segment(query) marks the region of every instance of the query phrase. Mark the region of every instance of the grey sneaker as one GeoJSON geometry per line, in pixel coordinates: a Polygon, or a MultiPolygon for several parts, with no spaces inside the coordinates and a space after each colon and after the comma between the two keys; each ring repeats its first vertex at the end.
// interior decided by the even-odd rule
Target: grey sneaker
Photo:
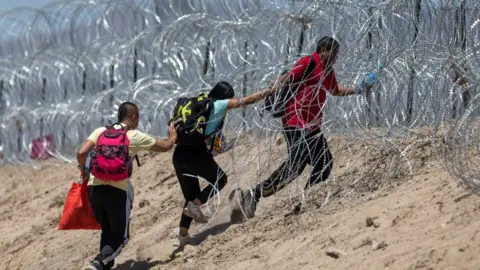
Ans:
{"type": "Polygon", "coordinates": [[[250,219],[254,217],[255,215],[256,210],[257,202],[255,199],[255,195],[253,191],[254,190],[248,189],[244,190],[243,190],[242,194],[243,198],[243,203],[242,207],[246,217],[250,219]]]}
{"type": "Polygon", "coordinates": [[[245,221],[245,216],[243,213],[243,201],[244,201],[243,197],[243,192],[241,189],[237,188],[233,190],[232,190],[229,196],[229,200],[231,205],[231,210],[230,217],[231,223],[235,224],[239,224],[245,221]]]}
{"type": "Polygon", "coordinates": [[[255,215],[257,202],[255,199],[254,191],[252,189],[248,189],[244,190],[237,188],[230,193],[229,198],[231,203],[232,211],[230,215],[231,221],[233,223],[240,223],[246,220],[244,218],[252,219],[255,215]]]}
{"type": "Polygon", "coordinates": [[[193,202],[189,201],[186,207],[184,208],[183,213],[187,216],[193,218],[196,222],[201,223],[207,223],[208,221],[208,217],[204,215],[200,207],[194,204],[193,202]]]}

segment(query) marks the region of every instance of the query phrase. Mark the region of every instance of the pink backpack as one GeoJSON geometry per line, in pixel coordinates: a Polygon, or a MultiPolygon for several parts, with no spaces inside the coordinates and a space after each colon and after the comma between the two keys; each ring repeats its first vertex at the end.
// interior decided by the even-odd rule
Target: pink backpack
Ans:
{"type": "Polygon", "coordinates": [[[116,129],[112,126],[107,126],[105,131],[100,134],[97,140],[96,146],[91,157],[90,166],[91,174],[96,177],[102,180],[117,181],[125,180],[131,176],[133,168],[131,160],[129,156],[129,144],[130,142],[127,136],[128,128],[123,127],[120,129],[116,129]]]}

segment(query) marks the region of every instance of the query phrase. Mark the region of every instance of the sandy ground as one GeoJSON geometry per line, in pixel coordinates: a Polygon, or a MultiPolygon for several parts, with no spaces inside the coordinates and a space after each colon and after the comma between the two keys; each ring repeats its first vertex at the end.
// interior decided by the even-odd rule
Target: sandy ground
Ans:
{"type": "MultiPolygon", "coordinates": [[[[278,164],[279,160],[270,163],[268,157],[277,156],[281,159],[284,146],[282,140],[274,140],[259,147],[246,141],[232,151],[218,156],[217,160],[229,175],[229,183],[222,195],[209,203],[207,212],[218,210],[208,225],[194,224],[191,229],[192,243],[182,248],[177,247],[172,232],[178,224],[183,199],[171,162],[171,153],[142,156],[143,165],[134,172],[135,199],[131,222],[131,240],[117,260],[115,269],[439,269],[477,269],[480,262],[480,223],[476,213],[480,206],[480,199],[463,188],[446,172],[430,144],[410,142],[408,150],[400,155],[396,148],[407,149],[404,142],[390,147],[379,147],[379,142],[355,143],[336,137],[331,142],[335,163],[333,176],[327,183],[319,185],[306,195],[306,206],[300,214],[290,212],[299,199],[298,192],[306,178],[308,171],[280,193],[261,202],[256,217],[241,224],[229,224],[228,192],[238,186],[244,187],[266,177],[278,164]],[[258,152],[269,153],[258,157],[258,152]]],[[[57,227],[66,193],[77,176],[75,165],[55,160],[41,162],[42,169],[38,170],[21,166],[0,166],[0,234],[1,269],[80,269],[98,251],[99,231],[57,231],[57,227]]]]}

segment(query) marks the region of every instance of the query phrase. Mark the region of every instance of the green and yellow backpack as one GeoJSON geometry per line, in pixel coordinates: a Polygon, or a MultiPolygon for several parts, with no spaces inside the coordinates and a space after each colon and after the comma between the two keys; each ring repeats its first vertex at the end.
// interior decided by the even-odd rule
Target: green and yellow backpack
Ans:
{"type": "Polygon", "coordinates": [[[173,121],[177,130],[177,144],[182,145],[195,145],[202,144],[205,140],[206,136],[205,131],[207,123],[210,113],[213,108],[214,100],[208,97],[207,92],[194,97],[183,97],[178,99],[176,105],[173,110],[171,121],[173,121]]]}

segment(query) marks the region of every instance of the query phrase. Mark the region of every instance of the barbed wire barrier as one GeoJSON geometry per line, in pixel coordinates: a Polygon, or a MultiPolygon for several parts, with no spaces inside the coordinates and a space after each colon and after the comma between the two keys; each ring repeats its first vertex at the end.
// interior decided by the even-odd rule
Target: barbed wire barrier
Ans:
{"type": "MultiPolygon", "coordinates": [[[[118,105],[127,100],[139,104],[141,115],[140,129],[156,136],[166,135],[168,118],[177,98],[209,91],[216,82],[224,79],[234,85],[236,96],[244,96],[265,87],[302,56],[312,53],[320,36],[330,35],[340,41],[340,56],[335,66],[339,83],[352,87],[382,63],[384,67],[374,88],[361,95],[340,98],[328,97],[324,111],[323,133],[334,142],[338,136],[344,138],[334,154],[334,160],[346,149],[362,144],[373,146],[358,157],[347,165],[344,175],[353,175],[348,185],[354,190],[368,187],[369,175],[375,174],[382,182],[404,177],[416,169],[411,160],[412,149],[427,145],[444,157],[442,164],[453,176],[474,192],[478,191],[480,176],[480,154],[477,119],[480,113],[479,66],[480,2],[471,0],[451,1],[446,0],[362,1],[347,0],[285,1],[242,0],[238,1],[220,0],[177,1],[173,0],[145,0],[66,1],[49,4],[38,10],[23,8],[0,14],[0,26],[4,29],[0,49],[0,164],[38,164],[36,160],[46,156],[73,162],[75,152],[91,131],[114,120],[118,105]]],[[[267,177],[285,156],[286,149],[281,150],[277,144],[283,126],[265,111],[263,101],[246,108],[229,113],[225,131],[232,147],[225,155],[232,159],[231,166],[224,169],[234,174],[228,180],[238,182],[247,166],[255,166],[257,175],[247,183],[251,186],[267,177]],[[240,145],[248,145],[248,151],[238,152],[240,145]]],[[[289,197],[308,196],[295,183],[289,191],[289,197]]],[[[323,204],[327,205],[330,192],[323,204]]]]}

